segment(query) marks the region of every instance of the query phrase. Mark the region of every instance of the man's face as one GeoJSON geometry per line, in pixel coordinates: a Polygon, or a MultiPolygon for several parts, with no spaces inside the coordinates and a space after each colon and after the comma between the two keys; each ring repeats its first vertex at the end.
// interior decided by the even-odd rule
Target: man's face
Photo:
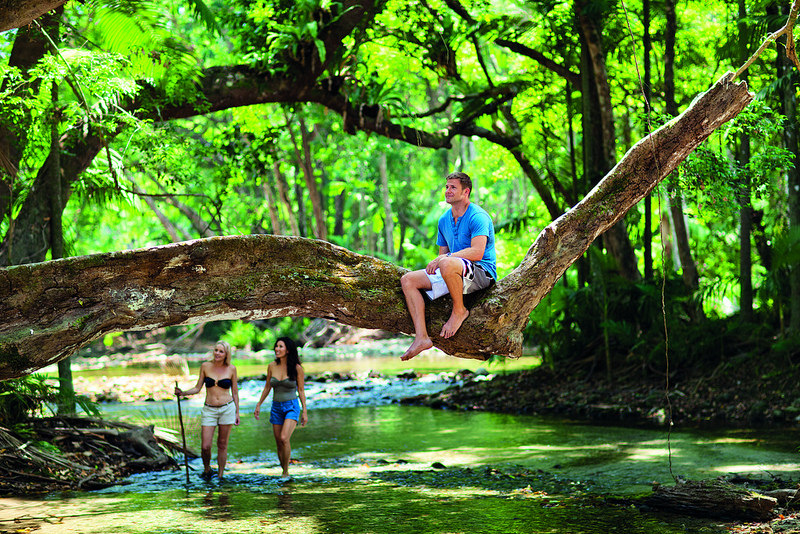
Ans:
{"type": "Polygon", "coordinates": [[[450,204],[466,200],[469,190],[464,188],[458,179],[450,179],[446,181],[445,192],[445,201],[450,204]]]}

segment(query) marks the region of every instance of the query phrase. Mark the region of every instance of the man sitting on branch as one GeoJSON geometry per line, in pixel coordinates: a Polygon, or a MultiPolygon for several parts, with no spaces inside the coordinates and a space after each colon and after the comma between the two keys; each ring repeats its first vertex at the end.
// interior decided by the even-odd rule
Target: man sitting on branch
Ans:
{"type": "Polygon", "coordinates": [[[425,319],[425,301],[423,295],[432,300],[449,293],[453,301],[452,313],[439,334],[443,339],[452,337],[469,315],[469,311],[464,305],[463,295],[489,287],[497,277],[496,271],[495,237],[492,219],[484,209],[470,202],[472,186],[471,178],[463,172],[453,172],[446,177],[445,200],[452,207],[439,218],[437,243],[440,254],[430,262],[425,269],[408,272],[401,277],[401,284],[415,330],[415,339],[400,360],[407,360],[432,347],[433,343],[428,334],[425,319]]]}

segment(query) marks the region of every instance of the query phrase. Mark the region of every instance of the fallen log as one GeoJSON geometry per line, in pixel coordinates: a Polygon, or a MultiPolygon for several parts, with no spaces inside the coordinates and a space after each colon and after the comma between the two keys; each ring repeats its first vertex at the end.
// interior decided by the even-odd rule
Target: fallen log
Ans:
{"type": "Polygon", "coordinates": [[[0,456],[0,493],[30,493],[66,489],[98,489],[115,484],[121,478],[133,473],[165,469],[178,465],[158,444],[152,426],[140,427],[123,423],[72,417],[56,417],[30,420],[23,424],[28,442],[23,442],[13,431],[0,428],[0,448],[5,450],[0,456]],[[59,450],[54,452],[44,451],[33,444],[39,441],[48,442],[59,450]]]}
{"type": "Polygon", "coordinates": [[[670,487],[658,485],[654,487],[653,494],[644,500],[645,504],[650,507],[686,515],[736,520],[766,520],[773,517],[778,503],[777,499],[736,486],[726,482],[716,480],[712,481],[692,481],[678,484],[670,487]]]}

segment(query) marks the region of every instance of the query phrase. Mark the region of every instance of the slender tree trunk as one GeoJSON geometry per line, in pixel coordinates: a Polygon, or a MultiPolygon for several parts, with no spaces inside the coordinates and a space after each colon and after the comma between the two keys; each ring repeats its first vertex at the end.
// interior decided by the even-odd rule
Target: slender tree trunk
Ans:
{"type": "Polygon", "coordinates": [[[308,235],[306,213],[306,207],[304,197],[304,191],[299,182],[296,175],[295,177],[294,184],[294,189],[295,197],[297,201],[296,205],[297,213],[296,219],[298,224],[299,235],[303,237],[309,236],[308,235]]]}
{"type": "Polygon", "coordinates": [[[318,190],[317,182],[314,172],[310,146],[310,134],[306,127],[304,119],[301,115],[299,119],[301,135],[302,153],[298,153],[298,157],[308,191],[312,206],[312,210],[315,222],[315,229],[314,234],[317,239],[327,240],[328,235],[325,214],[323,210],[321,197],[318,190]]]}
{"type": "Polygon", "coordinates": [[[132,185],[133,191],[141,196],[142,199],[156,216],[169,235],[171,242],[177,242],[191,238],[187,233],[182,231],[162,212],[157,203],[152,196],[147,195],[138,185],[130,175],[126,174],[125,177],[132,185]]]}
{"type": "MultiPolygon", "coordinates": [[[[64,241],[63,236],[62,213],[64,208],[62,186],[59,132],[60,113],[58,109],[58,87],[56,83],[52,83],[51,95],[52,105],[51,141],[50,145],[48,181],[50,201],[49,231],[51,256],[53,260],[64,258],[64,241]]],[[[70,356],[58,361],[59,392],[58,411],[59,415],[71,415],[75,413],[75,398],[70,356]]]]}
{"type": "MultiPolygon", "coordinates": [[[[568,130],[568,143],[572,188],[571,194],[574,199],[580,198],[588,189],[578,173],[575,146],[575,132],[573,126],[573,103],[572,94],[573,88],[570,82],[566,80],[565,87],[568,130]]],[[[577,287],[584,287],[589,282],[590,270],[589,258],[583,254],[576,263],[577,275],[577,287]]],[[[564,276],[564,283],[568,279],[564,276]]],[[[569,205],[574,205],[571,201],[569,205]]]]}
{"type": "MultiPolygon", "coordinates": [[[[739,201],[741,207],[739,215],[740,233],[740,316],[743,321],[751,322],[753,318],[752,254],[751,249],[752,211],[750,200],[750,177],[748,168],[751,156],[751,147],[749,135],[744,132],[739,134],[739,143],[737,157],[739,168],[743,170],[740,178],[742,191],[739,201]]],[[[746,62],[750,54],[748,48],[748,33],[745,29],[745,19],[747,15],[745,0],[738,0],[739,15],[739,33],[740,63],[746,62]]],[[[743,81],[748,82],[748,74],[746,70],[741,77],[743,81]]]]}
{"type": "MultiPolygon", "coordinates": [[[[778,55],[778,79],[785,79],[789,82],[781,85],[783,89],[782,97],[783,113],[785,117],[783,137],[786,149],[792,154],[794,165],[787,168],[787,184],[789,225],[790,229],[800,228],[800,143],[798,142],[797,109],[796,93],[797,89],[797,78],[792,62],[783,54],[778,55]]],[[[800,333],[800,265],[793,265],[789,267],[790,297],[790,315],[788,329],[790,333],[800,333]]],[[[783,8],[783,14],[788,16],[788,6],[783,8]]],[[[786,40],[785,36],[779,40],[785,46],[786,40]]]]}
{"type": "Polygon", "coordinates": [[[333,235],[340,236],[344,236],[344,222],[345,200],[345,194],[344,191],[334,197],[335,218],[333,235]]]}
{"type": "Polygon", "coordinates": [[[673,228],[676,240],[676,246],[681,267],[683,280],[687,287],[693,290],[699,289],[699,276],[691,252],[691,248],[688,239],[688,234],[681,196],[676,194],[670,201],[670,208],[673,228]]]}
{"type": "MultiPolygon", "coordinates": [[[[651,52],[652,46],[650,32],[650,0],[643,0],[643,52],[644,72],[643,87],[645,103],[644,104],[644,111],[648,119],[648,134],[649,132],[649,121],[651,109],[652,94],[651,85],[651,52]]],[[[653,269],[652,246],[653,237],[652,224],[652,195],[647,195],[644,200],[644,230],[643,237],[644,259],[644,278],[647,280],[653,280],[653,269]]]]}
{"type": "Polygon", "coordinates": [[[389,191],[389,185],[386,154],[383,151],[379,157],[378,164],[381,183],[381,192],[384,214],[384,226],[385,252],[388,257],[395,257],[394,244],[394,216],[390,200],[389,191]]]}
{"type": "Polygon", "coordinates": [[[273,172],[278,192],[278,197],[281,204],[284,208],[286,213],[286,218],[289,224],[292,235],[298,236],[301,235],[298,224],[297,217],[290,203],[288,196],[288,192],[289,188],[285,178],[280,169],[280,162],[276,160],[273,164],[273,172]]]}
{"type": "Polygon", "coordinates": [[[271,233],[278,235],[283,233],[278,215],[278,206],[268,181],[264,179],[262,182],[262,187],[267,205],[271,228],[271,233]]]}

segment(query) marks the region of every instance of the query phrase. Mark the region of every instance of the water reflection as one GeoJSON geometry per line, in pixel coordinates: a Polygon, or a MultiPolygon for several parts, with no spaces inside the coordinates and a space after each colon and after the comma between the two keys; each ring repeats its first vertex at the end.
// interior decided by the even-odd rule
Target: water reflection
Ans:
{"type": "Polygon", "coordinates": [[[285,491],[277,494],[277,505],[279,510],[285,514],[290,516],[299,514],[294,508],[293,505],[293,500],[291,491],[292,490],[288,489],[285,491]]]}
{"type": "MultiPolygon", "coordinates": [[[[200,460],[191,461],[192,472],[188,485],[183,470],[135,475],[124,484],[97,492],[52,495],[43,500],[0,500],[0,532],[20,517],[27,517],[40,534],[65,531],[131,534],[157,532],[198,533],[281,531],[291,533],[397,533],[444,534],[454,532],[524,533],[567,532],[579,534],[633,533],[726,532],[724,524],[643,514],[629,506],[606,504],[595,496],[608,493],[625,497],[648,491],[653,481],[671,483],[666,435],[662,431],[581,425],[552,419],[491,413],[446,411],[384,403],[374,389],[352,390],[373,399],[374,405],[346,405],[347,395],[329,395],[337,407],[312,406],[309,425],[295,432],[291,483],[282,484],[270,426],[264,420],[256,422],[243,405],[243,423],[232,431],[226,480],[206,482],[199,478],[200,460]]],[[[711,478],[732,471],[791,477],[799,468],[797,454],[743,433],[674,432],[671,438],[673,470],[687,478],[711,478]]],[[[174,404],[151,403],[142,406],[122,405],[108,407],[116,417],[146,417],[153,423],[173,418],[174,404]]],[[[198,431],[186,434],[190,447],[199,447],[198,431]]]]}
{"type": "Polygon", "coordinates": [[[234,510],[231,501],[230,494],[224,491],[216,491],[210,490],[203,497],[203,506],[209,519],[220,521],[228,521],[234,519],[234,510]]]}

